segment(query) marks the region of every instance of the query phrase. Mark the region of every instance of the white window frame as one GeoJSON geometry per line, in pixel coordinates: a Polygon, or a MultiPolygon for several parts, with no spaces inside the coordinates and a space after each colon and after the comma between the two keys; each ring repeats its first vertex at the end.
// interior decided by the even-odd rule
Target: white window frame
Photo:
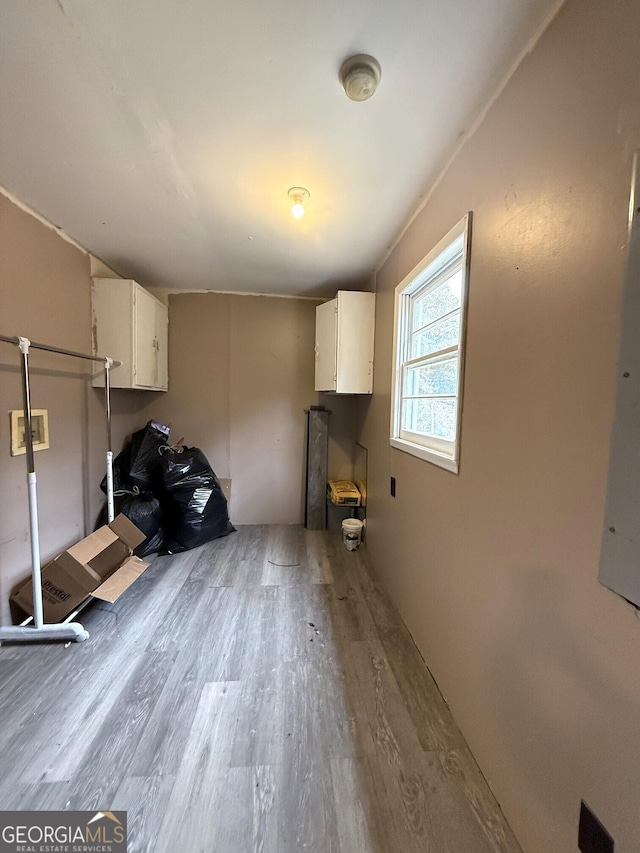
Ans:
{"type": "Polygon", "coordinates": [[[458,474],[459,468],[466,330],[467,301],[470,254],[471,213],[468,213],[414,268],[395,288],[391,423],[390,443],[393,447],[458,474]],[[460,316],[460,331],[457,345],[427,356],[430,362],[458,353],[458,384],[456,394],[452,396],[457,401],[455,438],[451,441],[402,429],[403,379],[413,360],[410,353],[411,333],[410,325],[412,302],[426,290],[436,287],[445,273],[450,274],[451,267],[462,270],[462,282],[460,316]]]}

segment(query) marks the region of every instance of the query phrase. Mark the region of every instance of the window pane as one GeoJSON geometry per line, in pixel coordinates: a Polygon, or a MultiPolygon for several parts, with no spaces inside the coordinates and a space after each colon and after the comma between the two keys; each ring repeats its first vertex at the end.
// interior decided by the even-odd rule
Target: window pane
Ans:
{"type": "Polygon", "coordinates": [[[448,279],[425,295],[415,300],[414,307],[412,331],[422,328],[455,309],[460,308],[461,302],[462,280],[462,270],[460,269],[448,279]]]}
{"type": "Polygon", "coordinates": [[[458,387],[458,359],[457,354],[455,357],[425,365],[418,366],[407,369],[405,396],[442,395],[456,394],[458,387]]]}
{"type": "Polygon", "coordinates": [[[456,432],[456,419],[457,401],[453,399],[408,399],[404,401],[403,429],[425,434],[447,440],[454,441],[456,432]]]}
{"type": "Polygon", "coordinates": [[[460,314],[459,312],[429,328],[412,336],[412,342],[411,359],[444,349],[459,344],[460,328],[460,314]]]}

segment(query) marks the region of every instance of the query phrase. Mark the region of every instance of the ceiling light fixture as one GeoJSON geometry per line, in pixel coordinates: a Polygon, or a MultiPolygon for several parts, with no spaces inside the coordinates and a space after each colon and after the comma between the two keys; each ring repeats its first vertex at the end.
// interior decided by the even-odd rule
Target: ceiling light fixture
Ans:
{"type": "Polygon", "coordinates": [[[302,187],[293,187],[288,190],[288,198],[292,199],[293,203],[291,211],[294,218],[299,219],[303,217],[305,212],[304,203],[310,196],[310,194],[308,190],[302,187]]]}
{"type": "Polygon", "coordinates": [[[346,94],[351,100],[362,101],[369,99],[375,92],[381,80],[381,68],[376,59],[369,55],[359,54],[347,59],[340,68],[339,79],[346,94]]]}

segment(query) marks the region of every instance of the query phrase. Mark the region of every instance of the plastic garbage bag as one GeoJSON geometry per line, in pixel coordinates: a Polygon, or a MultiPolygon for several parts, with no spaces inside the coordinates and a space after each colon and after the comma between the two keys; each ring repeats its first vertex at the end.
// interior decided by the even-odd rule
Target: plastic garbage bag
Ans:
{"type": "MultiPolygon", "coordinates": [[[[134,551],[135,555],[141,558],[160,551],[163,547],[165,537],[163,523],[163,511],[160,501],[152,492],[140,492],[136,489],[130,492],[121,491],[114,495],[114,515],[124,514],[145,534],[146,538],[134,551]]],[[[96,529],[108,523],[108,508],[105,502],[97,521],[96,529]]]]}
{"type": "Polygon", "coordinates": [[[116,513],[122,513],[130,519],[146,536],[145,541],[135,548],[134,553],[141,558],[160,551],[164,543],[163,512],[159,499],[150,491],[145,492],[116,496],[116,513]]]}
{"type": "Polygon", "coordinates": [[[129,477],[133,485],[139,488],[141,492],[152,487],[160,468],[162,448],[166,447],[168,439],[168,433],[161,429],[157,422],[150,421],[145,428],[133,434],[130,446],[129,477]]]}
{"type": "MultiPolygon", "coordinates": [[[[169,428],[155,421],[149,421],[145,427],[133,433],[130,440],[126,446],[116,457],[113,462],[113,474],[114,492],[123,490],[130,491],[136,486],[141,492],[152,488],[158,475],[161,460],[160,455],[161,449],[167,445],[169,432],[169,428]]],[[[107,490],[105,476],[99,486],[105,494],[107,490]]]]}
{"type": "Polygon", "coordinates": [[[165,517],[165,553],[176,553],[194,548],[235,531],[229,519],[227,501],[215,474],[204,454],[199,448],[186,446],[179,448],[169,448],[163,452],[160,466],[165,517]]]}

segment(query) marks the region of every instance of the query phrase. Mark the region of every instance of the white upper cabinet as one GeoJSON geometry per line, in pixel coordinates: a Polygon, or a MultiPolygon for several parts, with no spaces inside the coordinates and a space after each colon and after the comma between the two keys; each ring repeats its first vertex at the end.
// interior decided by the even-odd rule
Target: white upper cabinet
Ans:
{"type": "MultiPolygon", "coordinates": [[[[109,357],[122,362],[122,366],[112,369],[110,376],[111,387],[147,390],[168,390],[168,308],[133,280],[94,278],[92,285],[93,354],[109,357]]],[[[102,371],[94,377],[93,386],[104,386],[104,376],[102,371]]]]}
{"type": "Polygon", "coordinates": [[[373,362],[375,307],[375,294],[367,292],[339,291],[335,299],[318,306],[316,310],[315,375],[315,390],[343,394],[371,394],[373,389],[373,362]]]}

